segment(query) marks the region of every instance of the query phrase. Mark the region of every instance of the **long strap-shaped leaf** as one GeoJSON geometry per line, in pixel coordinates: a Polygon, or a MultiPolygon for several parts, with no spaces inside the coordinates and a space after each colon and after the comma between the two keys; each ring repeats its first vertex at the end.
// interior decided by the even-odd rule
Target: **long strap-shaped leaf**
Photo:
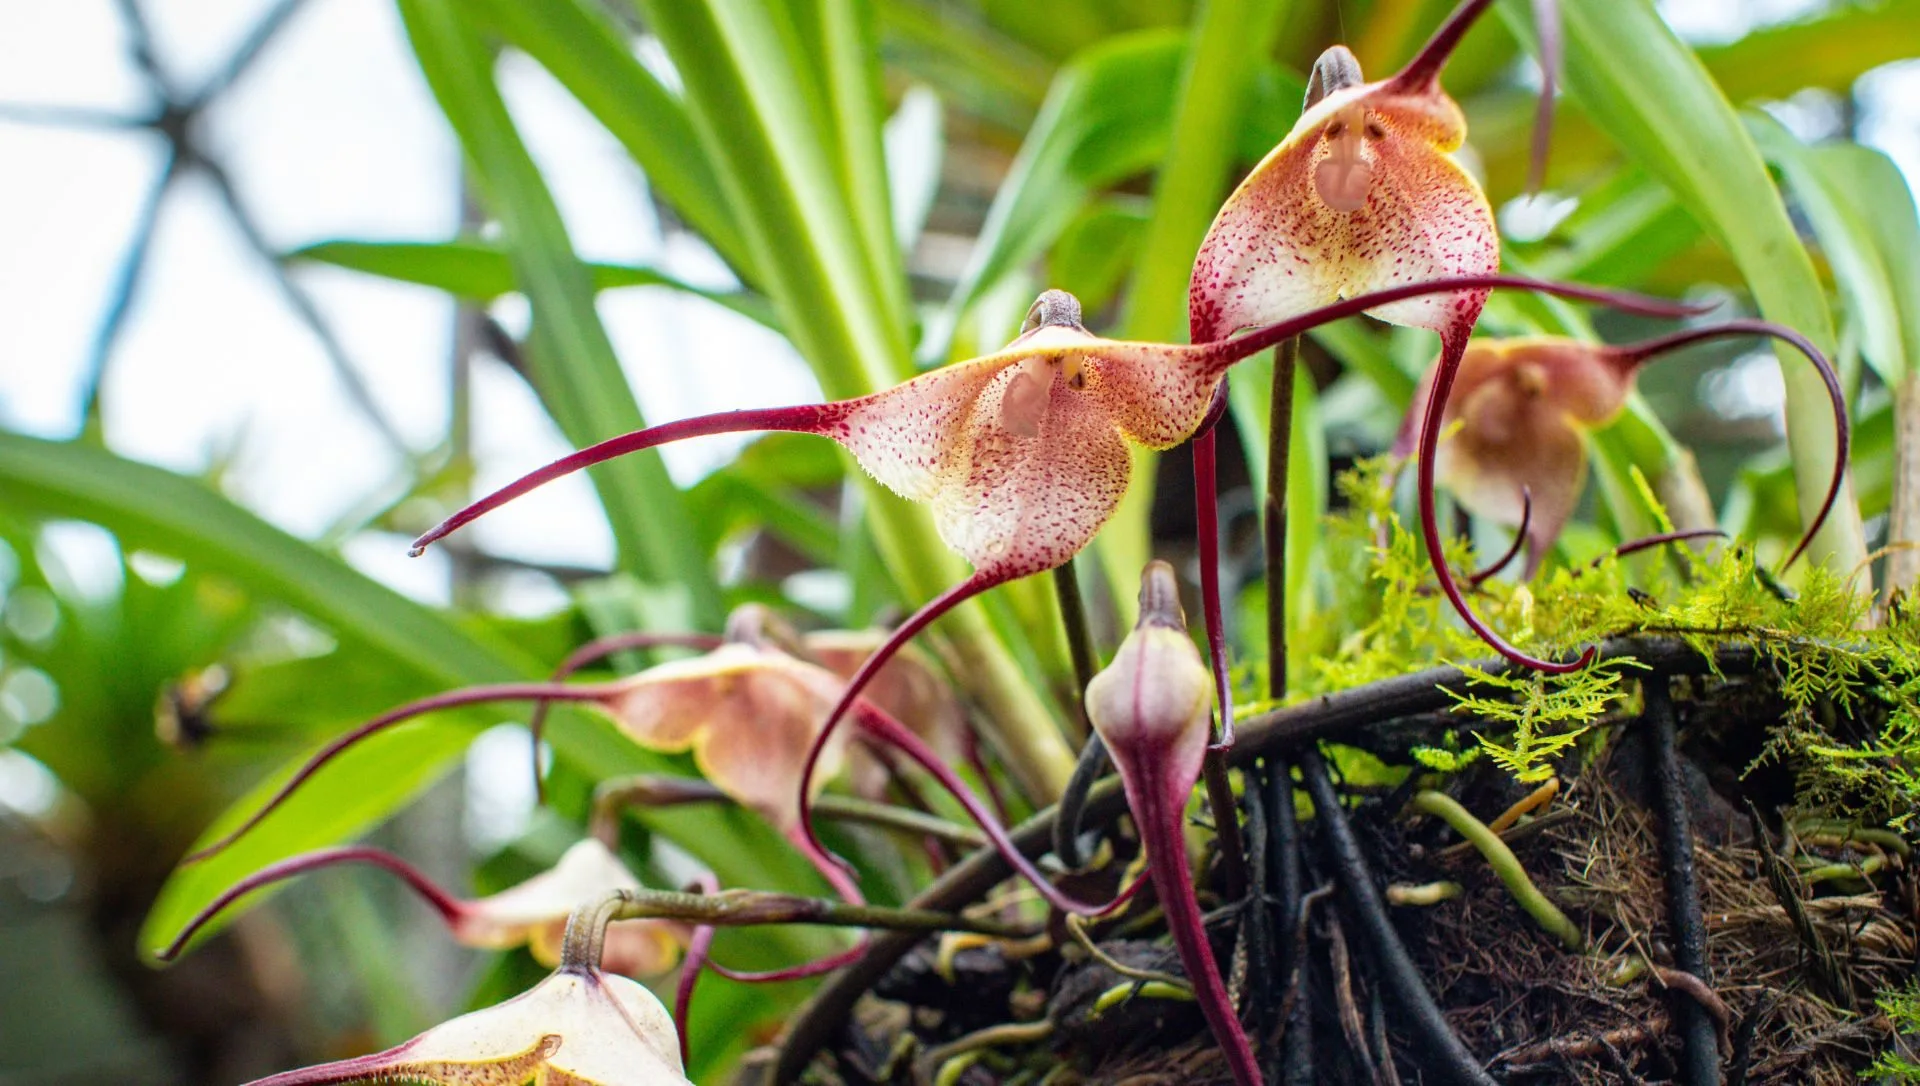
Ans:
{"type": "MultiPolygon", "coordinates": [[[[836,40],[828,76],[814,68],[793,9],[742,0],[642,0],[649,24],[667,48],[685,85],[685,101],[761,275],[760,285],[774,303],[789,338],[809,361],[829,397],[844,398],[890,386],[911,373],[899,260],[875,256],[876,226],[864,222],[889,223],[882,179],[879,204],[856,213],[848,202],[872,188],[879,164],[856,146],[878,140],[878,110],[858,105],[860,76],[846,71],[861,11],[826,0],[796,7],[818,41],[836,40]]],[[[1056,724],[1022,676],[1020,666],[991,630],[976,604],[957,609],[945,623],[967,684],[981,696],[1011,767],[1034,797],[1053,797],[1071,774],[1073,759],[1056,724]]],[[[931,599],[961,577],[925,514],[875,487],[869,488],[870,525],[891,573],[910,602],[931,599]]]]}
{"type": "MultiPolygon", "coordinates": [[[[195,481],[87,446],[0,433],[0,504],[10,509],[95,522],[112,531],[127,547],[146,547],[182,560],[197,571],[225,575],[259,599],[280,601],[316,621],[340,639],[368,646],[417,678],[417,693],[540,675],[547,669],[512,646],[474,633],[441,613],[409,600],[253,515],[195,481]]],[[[147,918],[141,946],[161,945],[220,892],[259,868],[301,851],[346,841],[407,803],[459,757],[474,734],[471,721],[423,722],[383,738],[320,777],[264,831],[210,860],[175,872],[147,918]]],[[[797,857],[748,816],[687,808],[659,823],[730,884],[808,886],[809,879],[797,857]]],[[[610,727],[585,727],[576,722],[552,733],[557,755],[599,773],[672,772],[672,766],[622,740],[610,727]]],[[[277,776],[237,803],[228,824],[254,809],[277,776]]],[[[788,944],[767,959],[820,949],[811,944],[788,944]]]]}
{"type": "MultiPolygon", "coordinates": [[[[1589,117],[1645,168],[1674,190],[1708,233],[1733,256],[1765,317],[1804,331],[1821,350],[1830,352],[1835,336],[1823,289],[1759,155],[1736,114],[1695,55],[1675,36],[1647,0],[1561,0],[1567,43],[1566,83],[1589,117]]],[[[1788,433],[1803,524],[1816,516],[1832,470],[1837,435],[1818,378],[1807,366],[1783,365],[1787,393],[1788,433]]],[[[1863,559],[1866,548],[1857,507],[1848,492],[1814,541],[1811,556],[1845,575],[1863,559]]],[[[1524,5],[1508,4],[1510,14],[1524,5]]]]}
{"type": "MultiPolygon", "coordinates": [[[[533,309],[532,378],[548,410],[570,441],[583,445],[645,424],[595,307],[592,278],[574,252],[553,198],[518,134],[493,79],[491,55],[455,0],[402,0],[399,6],[423,72],[462,144],[492,213],[501,222],[517,277],[533,309]]],[[[717,584],[691,533],[671,527],[685,521],[681,497],[656,454],[597,471],[593,478],[611,523],[623,566],[644,580],[686,586],[701,622],[718,623],[724,613],[717,584]]]]}

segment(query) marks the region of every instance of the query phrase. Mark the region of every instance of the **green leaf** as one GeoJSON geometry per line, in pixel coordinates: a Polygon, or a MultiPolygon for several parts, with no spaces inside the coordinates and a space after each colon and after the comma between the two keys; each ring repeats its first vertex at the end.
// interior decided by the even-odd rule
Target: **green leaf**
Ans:
{"type": "Polygon", "coordinates": [[[1899,0],[1876,3],[1849,2],[1829,6],[1829,10],[1814,18],[1754,30],[1733,43],[1699,49],[1700,58],[1730,100],[1741,103],[1759,97],[1784,98],[1804,88],[1823,88],[1845,95],[1861,74],[1880,65],[1913,58],[1920,35],[1920,5],[1899,0]]]}
{"type": "MultiPolygon", "coordinates": [[[[570,442],[582,447],[646,425],[595,308],[593,283],[574,251],[550,192],[521,140],[494,81],[491,58],[457,0],[401,0],[400,9],[423,72],[467,153],[476,181],[501,224],[518,282],[533,308],[530,373],[546,407],[570,442]]],[[[657,451],[646,451],[599,466],[589,472],[607,512],[624,567],[646,580],[682,586],[692,597],[701,622],[717,626],[723,616],[719,588],[691,532],[676,527],[685,523],[684,505],[657,451]]]]}
{"type": "Polygon", "coordinates": [[[1916,277],[1920,231],[1912,196],[1896,165],[1880,151],[1853,145],[1805,146],[1776,120],[1764,114],[1748,114],[1748,123],[1764,155],[1777,169],[1809,221],[1838,284],[1849,315],[1860,332],[1862,354],[1889,387],[1898,387],[1920,358],[1920,277],[1916,277]]]}
{"type": "MultiPolygon", "coordinates": [[[[1832,323],[1817,276],[1754,145],[1733,110],[1697,58],[1669,29],[1647,0],[1561,0],[1567,49],[1566,84],[1587,115],[1640,165],[1671,188],[1705,231],[1732,255],[1765,317],[1799,329],[1829,353],[1834,342],[1832,323]]],[[[1787,358],[1781,366],[1788,393],[1788,432],[1802,520],[1809,523],[1821,502],[1833,466],[1837,437],[1821,379],[1802,361],[1787,358]]],[[[1866,554],[1858,510],[1845,495],[1814,542],[1813,557],[1841,571],[1852,570],[1866,554]]],[[[1525,18],[1524,5],[1509,0],[1502,11],[1525,18]]]]}
{"type": "MultiPolygon", "coordinates": [[[[41,515],[81,519],[105,526],[129,549],[141,547],[181,560],[192,570],[225,576],[259,599],[277,600],[295,608],[342,639],[373,647],[416,677],[415,695],[460,686],[544,675],[546,668],[503,639],[464,629],[446,616],[407,599],[254,516],[194,481],[78,443],[55,443],[0,432],[0,505],[41,515]]],[[[143,928],[141,947],[160,946],[214,896],[257,868],[296,853],[351,838],[409,801],[463,752],[474,731],[471,716],[429,719],[362,745],[315,779],[282,812],[230,849],[207,861],[177,870],[163,889],[143,928]]],[[[670,812],[642,812],[640,817],[696,855],[730,885],[818,887],[817,877],[769,830],[738,811],[686,808],[670,812]]],[[[557,714],[552,735],[556,755],[598,777],[620,773],[672,771],[675,763],[638,749],[603,720],[583,713],[557,714]]],[[[220,824],[229,825],[258,805],[272,780],[239,801],[220,824]]],[[[783,941],[774,953],[796,948],[783,941]]]]}
{"type": "Polygon", "coordinates": [[[464,13],[534,59],[562,84],[619,141],[645,173],[649,185],[750,285],[759,281],[742,236],[721,189],[714,164],[695,135],[685,104],[639,61],[624,33],[614,24],[603,6],[582,0],[470,0],[461,6],[464,13]]]}
{"type": "MultiPolygon", "coordinates": [[[[285,259],[318,262],[399,281],[431,287],[474,301],[489,302],[519,289],[510,255],[498,245],[483,240],[464,238],[446,242],[379,242],[340,240],[317,243],[286,254],[285,259]]],[[[703,288],[649,266],[593,262],[585,264],[595,291],[642,286],[661,286],[704,298],[778,331],[772,310],[763,298],[743,291],[725,291],[703,288]]]]}

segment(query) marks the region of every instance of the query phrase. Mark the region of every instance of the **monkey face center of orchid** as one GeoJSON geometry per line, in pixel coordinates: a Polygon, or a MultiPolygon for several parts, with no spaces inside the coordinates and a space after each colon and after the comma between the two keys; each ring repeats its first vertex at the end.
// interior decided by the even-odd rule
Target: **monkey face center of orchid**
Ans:
{"type": "Polygon", "coordinates": [[[1056,382],[1062,382],[1070,390],[1083,391],[1086,381],[1083,359],[1077,353],[1058,358],[1031,357],[1014,365],[1000,403],[999,422],[1008,433],[1020,438],[1035,438],[1041,435],[1043,423],[1050,407],[1056,382]]]}
{"type": "Polygon", "coordinates": [[[1370,143],[1384,139],[1385,129],[1370,117],[1366,106],[1355,104],[1339,111],[1327,125],[1321,139],[1323,150],[1313,172],[1314,189],[1322,201],[1333,210],[1349,213],[1360,211],[1366,205],[1374,173],[1370,143]]]}

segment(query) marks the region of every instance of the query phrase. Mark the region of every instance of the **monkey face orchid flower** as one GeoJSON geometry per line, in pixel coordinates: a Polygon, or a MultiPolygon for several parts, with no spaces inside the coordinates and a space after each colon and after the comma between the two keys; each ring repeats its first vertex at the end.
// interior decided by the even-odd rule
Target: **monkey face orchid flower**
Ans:
{"type": "Polygon", "coordinates": [[[1239,1086],[1259,1086],[1260,1075],[1209,946],[1191,879],[1183,829],[1186,802],[1200,774],[1210,731],[1212,690],[1210,673],[1188,635],[1173,567],[1156,560],[1143,573],[1137,623],[1107,668],[1096,676],[1085,691],[1086,713],[1119,770],[1130,808],[1142,838],[1150,872],[1176,946],[1204,1014],[1239,1086]]]}
{"type": "MultiPolygon", "coordinates": [[[[1637,344],[1605,345],[1552,337],[1472,341],[1458,365],[1452,396],[1440,415],[1441,434],[1434,467],[1436,478],[1471,512],[1519,530],[1527,557],[1522,578],[1531,579],[1575,508],[1586,478],[1586,432],[1610,423],[1622,411],[1639,367],[1660,354],[1707,339],[1736,335],[1767,335],[1794,345],[1821,371],[1833,403],[1841,447],[1823,509],[1792,554],[1800,554],[1837,498],[1847,454],[1847,429],[1842,389],[1824,358],[1801,336],[1784,327],[1760,321],[1742,320],[1709,325],[1637,344]]],[[[1394,450],[1403,455],[1414,449],[1422,421],[1430,416],[1437,365],[1426,378],[1402,424],[1394,450]]]]}
{"type": "Polygon", "coordinates": [[[1006,581],[1059,566],[1085,546],[1116,507],[1129,478],[1128,441],[1162,450],[1190,438],[1206,416],[1220,379],[1234,363],[1325,323],[1415,298],[1513,287],[1590,300],[1649,315],[1680,316],[1696,310],[1617,292],[1498,275],[1476,275],[1399,285],[1345,299],[1219,342],[1173,345],[1106,340],[1083,329],[1078,302],[1065,292],[1046,291],[1031,309],[1023,333],[1004,351],[933,371],[882,392],[841,402],[715,414],[672,422],[613,438],[549,464],[464,508],[415,541],[414,554],[473,520],[548,481],[627,453],[699,436],[750,431],[802,432],[835,439],[882,485],[931,507],[942,539],[974,565],[974,574],[917,610],[856,670],[815,735],[801,774],[799,831],[811,856],[825,856],[810,827],[811,783],[838,724],[879,669],[911,638],[958,603],[1006,581]]]}
{"type": "MultiPolygon", "coordinates": [[[[618,890],[640,890],[643,886],[601,841],[589,837],[570,847],[552,868],[500,893],[470,901],[457,899],[404,860],[378,849],[357,846],[316,850],[264,868],[227,890],[189,921],[169,945],[155,953],[160,961],[173,961],[206,925],[237,901],[262,888],[315,870],[348,864],[368,864],[397,875],[441,915],[456,941],[474,948],[499,950],[526,944],[535,959],[549,968],[559,964],[566,925],[573,910],[618,890]]],[[[646,978],[664,975],[675,966],[692,933],[686,925],[673,921],[649,918],[613,922],[606,930],[601,960],[604,969],[629,977],[646,978]]]]}
{"type": "Polygon", "coordinates": [[[453,1086],[692,1086],[683,1069],[673,1022],[662,1003],[639,983],[589,967],[565,966],[522,995],[498,1005],[455,1018],[387,1051],[271,1076],[248,1086],[319,1086],[327,1084],[407,1082],[453,1086]]]}
{"type": "MultiPolygon", "coordinates": [[[[1365,83],[1357,59],[1343,46],[1333,46],[1317,60],[1310,78],[1304,112],[1286,138],[1254,169],[1223,205],[1198,250],[1189,293],[1189,340],[1198,343],[1219,339],[1243,327],[1282,320],[1335,301],[1400,283],[1495,272],[1499,264],[1499,244],[1491,206],[1475,181],[1451,156],[1465,141],[1465,116],[1439,86],[1439,75],[1451,53],[1491,0],[1466,0],[1404,69],[1381,82],[1365,83]]],[[[1203,613],[1225,735],[1230,735],[1232,712],[1219,581],[1214,439],[1209,426],[1194,441],[1195,479],[1203,613]]],[[[1379,320],[1437,331],[1455,360],[1485,305],[1484,290],[1402,300],[1367,310],[1379,320]]],[[[1557,16],[1551,0],[1535,3],[1545,81],[1535,155],[1543,155],[1557,59],[1557,16]]],[[[1468,624],[1502,653],[1547,667],[1513,650],[1471,613],[1438,556],[1433,561],[1442,587],[1468,624]]]]}

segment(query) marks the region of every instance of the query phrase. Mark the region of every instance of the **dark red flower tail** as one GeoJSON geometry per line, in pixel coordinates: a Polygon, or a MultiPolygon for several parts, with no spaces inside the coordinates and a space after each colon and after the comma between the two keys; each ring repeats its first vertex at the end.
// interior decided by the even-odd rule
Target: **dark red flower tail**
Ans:
{"type": "Polygon", "coordinates": [[[1423,537],[1438,584],[1464,623],[1494,650],[1513,662],[1549,674],[1565,674],[1585,668],[1597,656],[1597,647],[1588,645],[1574,663],[1553,662],[1527,654],[1507,641],[1475,613],[1456,582],[1447,561],[1436,510],[1435,465],[1439,435],[1443,425],[1445,406],[1471,331],[1471,322],[1442,333],[1442,354],[1436,370],[1420,432],[1416,470],[1416,486],[1423,537]]]}
{"type": "Polygon", "coordinates": [[[1156,759],[1128,759],[1133,762],[1122,776],[1128,795],[1130,809],[1142,837],[1149,870],[1177,951],[1204,1016],[1227,1061],[1237,1086],[1261,1086],[1262,1080],[1253,1052],[1219,971],[1195,893],[1183,831],[1185,803],[1193,782],[1166,780],[1156,759]]]}
{"type": "Polygon", "coordinates": [[[809,852],[827,858],[845,868],[844,862],[833,858],[819,840],[812,826],[812,779],[833,733],[871,679],[905,644],[939,617],[973,597],[1011,579],[1006,571],[979,570],[922,607],[892,632],[886,641],[876,648],[849,680],[840,699],[831,710],[809,749],[800,777],[799,818],[796,843],[809,852]]]}
{"type": "Polygon", "coordinates": [[[490,511],[549,482],[582,469],[631,453],[690,438],[728,433],[775,431],[821,434],[849,410],[845,402],[725,412],[669,422],[612,438],[561,458],[526,475],[463,508],[415,540],[408,553],[417,557],[434,543],[490,511]]]}
{"type": "Polygon", "coordinates": [[[1625,366],[1636,367],[1662,354],[1704,341],[1732,336],[1754,335],[1768,337],[1787,343],[1803,354],[1819,373],[1830,398],[1836,430],[1836,443],[1834,467],[1821,506],[1781,568],[1787,568],[1804,553],[1827,520],[1838,501],[1843,488],[1851,451],[1851,438],[1845,394],[1836,371],[1825,355],[1797,330],[1769,321],[1742,318],[1689,329],[1614,349],[1625,366]]]}
{"type": "Polygon", "coordinates": [[[326,867],[356,863],[372,865],[395,874],[432,906],[449,925],[456,923],[468,907],[412,865],[390,853],[371,847],[351,846],[321,849],[295,856],[265,867],[230,887],[192,917],[169,944],[155,953],[155,959],[164,962],[173,962],[197,933],[239,899],[273,884],[326,867]]]}
{"type": "Polygon", "coordinates": [[[510,683],[473,687],[439,694],[392,709],[330,741],[304,763],[261,808],[225,835],[185,856],[183,863],[193,863],[215,855],[254,828],[282,804],[295,791],[340,754],[361,741],[421,715],[438,710],[499,701],[524,700],[586,702],[603,701],[620,689],[610,684],[563,685],[543,683],[510,683]]]}

